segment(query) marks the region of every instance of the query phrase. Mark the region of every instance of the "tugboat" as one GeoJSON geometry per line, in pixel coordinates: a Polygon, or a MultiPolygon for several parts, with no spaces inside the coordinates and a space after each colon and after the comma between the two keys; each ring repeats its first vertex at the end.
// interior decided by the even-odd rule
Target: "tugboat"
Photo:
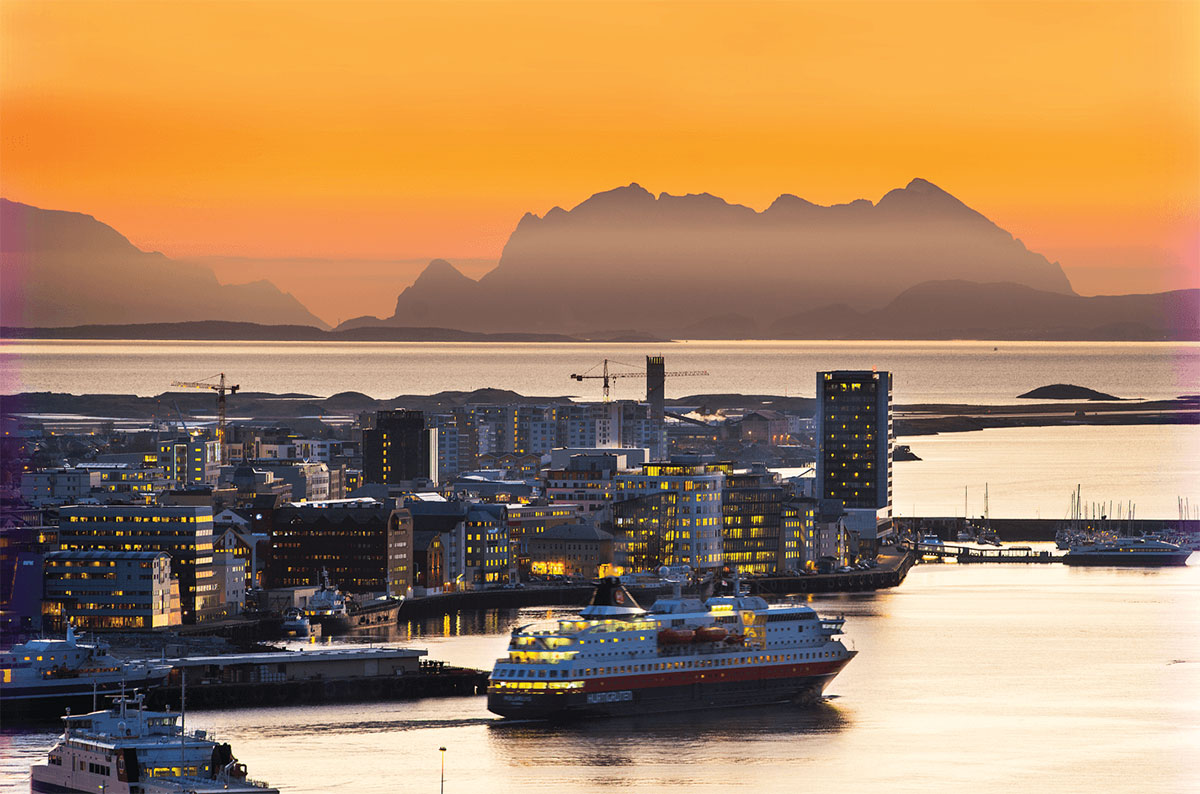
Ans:
{"type": "Polygon", "coordinates": [[[163,683],[171,669],[170,665],[120,660],[110,655],[106,643],[80,643],[72,625],[68,625],[65,639],[38,639],[15,645],[0,656],[0,708],[6,718],[22,717],[51,717],[69,707],[83,708],[95,703],[97,697],[120,691],[125,687],[151,688],[163,683]]]}
{"type": "Polygon", "coordinates": [[[845,620],[822,618],[809,606],[798,604],[769,605],[760,597],[739,594],[735,577],[734,594],[701,600],[676,596],[656,601],[648,611],[641,608],[615,577],[599,580],[592,600],[577,618],[560,620],[553,628],[534,630],[523,627],[513,630],[506,658],[498,659],[488,682],[488,710],[505,717],[554,720],[584,717],[618,716],[793,702],[806,703],[819,699],[825,688],[856,653],[837,639],[845,620]]]}
{"type": "Polygon", "coordinates": [[[56,745],[50,749],[46,763],[34,765],[31,770],[31,792],[136,794],[280,794],[276,788],[248,778],[246,767],[235,759],[228,744],[219,743],[200,730],[188,734],[178,722],[182,714],[170,712],[145,711],[142,695],[130,698],[119,696],[111,709],[63,717],[64,731],[56,745]]]}
{"type": "Polygon", "coordinates": [[[302,610],[296,607],[290,607],[283,612],[282,619],[281,630],[284,634],[293,635],[300,637],[308,637],[311,632],[311,625],[309,620],[302,610]]]}
{"type": "Polygon", "coordinates": [[[309,598],[303,613],[311,624],[319,624],[323,636],[338,635],[361,629],[376,629],[395,625],[404,599],[400,597],[386,596],[361,603],[352,596],[344,596],[330,580],[327,570],[322,568],[320,589],[309,598]]]}

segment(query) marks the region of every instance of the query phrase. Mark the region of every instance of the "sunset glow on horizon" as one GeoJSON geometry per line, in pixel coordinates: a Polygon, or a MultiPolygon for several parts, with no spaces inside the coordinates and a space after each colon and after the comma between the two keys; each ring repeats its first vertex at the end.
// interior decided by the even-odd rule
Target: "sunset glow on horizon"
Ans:
{"type": "MultiPolygon", "coordinates": [[[[495,259],[522,214],[575,205],[593,193],[636,181],[655,193],[708,192],[761,210],[782,192],[826,204],[878,198],[918,176],[936,183],[1063,267],[1080,293],[1145,292],[1200,286],[1200,4],[1190,2],[1020,3],[735,3],[31,2],[7,0],[0,5],[0,188],[7,199],[94,215],[143,248],[176,257],[331,258],[352,260],[495,259]]],[[[262,263],[254,272],[299,295],[286,264],[262,263]]],[[[382,280],[383,303],[395,302],[394,282],[382,280]]]]}

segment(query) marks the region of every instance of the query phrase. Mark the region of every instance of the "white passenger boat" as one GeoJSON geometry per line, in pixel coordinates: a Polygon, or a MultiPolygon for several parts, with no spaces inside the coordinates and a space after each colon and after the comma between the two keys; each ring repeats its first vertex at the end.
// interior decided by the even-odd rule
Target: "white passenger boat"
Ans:
{"type": "Polygon", "coordinates": [[[1123,538],[1107,541],[1087,542],[1074,545],[1062,559],[1063,564],[1071,565],[1160,567],[1185,565],[1192,551],[1166,541],[1140,538],[1123,538]]]}
{"type": "Polygon", "coordinates": [[[64,732],[49,752],[46,763],[34,765],[31,770],[31,792],[131,794],[279,794],[277,789],[247,777],[246,767],[234,758],[229,744],[219,743],[200,729],[187,734],[179,723],[180,713],[144,710],[141,695],[134,698],[119,697],[111,709],[63,717],[64,732]]]}
{"type": "Polygon", "coordinates": [[[110,655],[106,644],[100,642],[80,643],[73,628],[68,626],[66,639],[38,639],[15,645],[0,656],[0,708],[7,718],[23,716],[52,716],[72,707],[82,709],[97,704],[97,698],[129,688],[146,689],[163,683],[171,669],[170,665],[124,661],[110,655]]]}

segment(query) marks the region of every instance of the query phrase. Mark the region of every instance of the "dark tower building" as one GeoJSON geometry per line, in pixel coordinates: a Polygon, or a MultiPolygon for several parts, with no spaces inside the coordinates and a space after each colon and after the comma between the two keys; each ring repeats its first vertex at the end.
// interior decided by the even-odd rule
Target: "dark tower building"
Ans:
{"type": "Polygon", "coordinates": [[[661,459],[665,457],[666,450],[665,445],[665,360],[663,356],[646,356],[647,402],[650,406],[652,424],[655,429],[655,437],[658,442],[657,449],[651,449],[651,456],[655,459],[661,459]]]}
{"type": "Polygon", "coordinates": [[[423,412],[406,410],[377,411],[374,428],[363,430],[363,469],[365,482],[376,484],[393,484],[430,476],[430,456],[429,433],[426,429],[423,412]]]}
{"type": "Polygon", "coordinates": [[[817,390],[816,426],[819,445],[816,476],[820,499],[841,501],[846,509],[890,510],[892,502],[892,447],[893,441],[891,411],[892,376],[890,372],[862,371],[817,372],[817,390]]]}

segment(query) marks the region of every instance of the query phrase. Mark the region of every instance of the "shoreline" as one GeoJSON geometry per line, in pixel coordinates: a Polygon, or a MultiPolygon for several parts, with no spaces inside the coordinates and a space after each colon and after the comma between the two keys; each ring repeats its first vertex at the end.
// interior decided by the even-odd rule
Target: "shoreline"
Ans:
{"type": "MultiPolygon", "coordinates": [[[[994,428],[1096,425],[1200,424],[1200,396],[1184,396],[1172,400],[1072,401],[1006,404],[1002,405],[939,404],[895,405],[893,422],[897,438],[982,430],[994,428]]],[[[468,392],[456,391],[425,395],[403,395],[381,401],[357,392],[347,392],[323,398],[310,395],[251,392],[239,393],[235,421],[254,422],[307,419],[315,417],[347,419],[364,412],[404,407],[432,412],[445,411],[467,404],[569,404],[574,401],[568,396],[528,396],[501,389],[481,389],[468,392]]],[[[151,397],[122,394],[74,394],[50,392],[23,392],[1,396],[0,414],[25,422],[79,426],[94,423],[151,421],[164,415],[164,407],[177,405],[183,413],[200,424],[214,418],[212,400],[208,395],[170,392],[151,397]]],[[[716,394],[689,396],[665,401],[669,409],[702,405],[713,411],[724,408],[771,409],[811,415],[814,398],[764,395],[716,394]]]]}

